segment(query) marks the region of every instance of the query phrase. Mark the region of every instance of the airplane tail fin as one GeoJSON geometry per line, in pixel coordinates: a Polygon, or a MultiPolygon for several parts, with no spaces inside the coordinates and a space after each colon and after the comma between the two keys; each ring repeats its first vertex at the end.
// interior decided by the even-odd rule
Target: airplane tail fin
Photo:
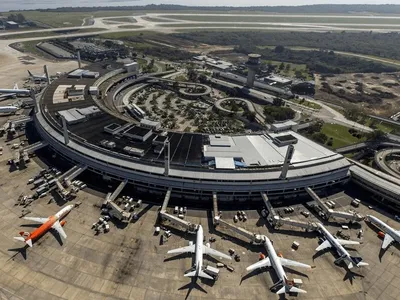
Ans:
{"type": "Polygon", "coordinates": [[[25,240],[25,238],[21,236],[19,237],[14,237],[14,239],[21,241],[25,243],[31,247],[33,246],[32,241],[31,239],[25,240]]]}
{"type": "Polygon", "coordinates": [[[365,262],[361,262],[356,265],[359,267],[364,266],[368,266],[369,264],[365,262]]]}
{"type": "Polygon", "coordinates": [[[306,293],[308,292],[304,290],[293,286],[291,288],[290,286],[289,292],[296,293],[306,293]]]}
{"type": "Polygon", "coordinates": [[[211,280],[215,279],[214,278],[204,272],[205,271],[200,270],[198,277],[199,275],[199,277],[211,280]]]}
{"type": "MultiPolygon", "coordinates": [[[[365,262],[362,262],[362,258],[360,257],[351,257],[353,256],[350,257],[353,263],[358,267],[364,266],[368,266],[369,264],[365,262]]],[[[353,265],[350,261],[349,265],[349,269],[351,264],[352,267],[353,265]]]]}
{"type": "Polygon", "coordinates": [[[200,270],[198,274],[197,273],[195,269],[194,271],[184,274],[185,277],[193,277],[197,276],[203,278],[213,280],[213,278],[209,275],[204,272],[205,271],[200,270]]]}
{"type": "Polygon", "coordinates": [[[286,287],[284,284],[283,287],[276,292],[276,294],[281,294],[286,293],[286,287]]]}

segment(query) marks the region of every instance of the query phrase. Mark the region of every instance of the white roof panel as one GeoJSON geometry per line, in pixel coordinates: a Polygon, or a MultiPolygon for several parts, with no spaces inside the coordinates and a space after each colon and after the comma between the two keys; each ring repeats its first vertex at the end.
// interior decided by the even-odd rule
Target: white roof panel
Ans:
{"type": "Polygon", "coordinates": [[[235,169],[235,164],[233,158],[219,157],[215,157],[216,169],[235,169]]]}

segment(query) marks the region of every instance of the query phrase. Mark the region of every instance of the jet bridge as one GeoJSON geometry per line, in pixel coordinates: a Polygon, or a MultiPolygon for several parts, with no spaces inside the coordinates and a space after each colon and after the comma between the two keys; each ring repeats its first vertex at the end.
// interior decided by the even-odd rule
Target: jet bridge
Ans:
{"type": "Polygon", "coordinates": [[[349,221],[352,222],[359,222],[363,220],[364,216],[355,212],[354,213],[338,211],[335,211],[329,208],[316,194],[311,188],[307,187],[305,189],[309,195],[313,198],[322,209],[324,213],[325,213],[328,219],[331,217],[344,219],[349,221]]]}
{"type": "Polygon", "coordinates": [[[25,151],[30,154],[38,150],[47,146],[48,146],[48,143],[43,141],[39,141],[24,148],[24,152],[25,151]]]}
{"type": "Polygon", "coordinates": [[[268,220],[271,224],[273,226],[276,228],[280,227],[284,225],[302,228],[306,230],[307,231],[313,231],[318,229],[316,228],[318,228],[316,224],[311,222],[305,222],[301,221],[293,220],[289,218],[282,218],[277,214],[267,196],[266,193],[262,192],[261,191],[261,195],[263,200],[266,207],[269,212],[268,220]]]}
{"type": "Polygon", "coordinates": [[[318,230],[318,227],[316,223],[314,222],[307,222],[296,220],[295,220],[288,218],[280,218],[279,216],[275,216],[274,219],[275,228],[277,228],[285,225],[290,226],[302,228],[306,230],[307,231],[314,231],[318,230]]]}
{"type": "Polygon", "coordinates": [[[67,186],[71,185],[71,181],[75,179],[77,177],[83,172],[87,169],[87,165],[82,165],[84,164],[76,166],[76,167],[73,171],[66,176],[65,175],[64,180],[67,184],[67,186]]]}
{"type": "Polygon", "coordinates": [[[169,225],[164,223],[168,222],[167,221],[171,224],[176,225],[183,228],[188,232],[194,234],[196,233],[198,225],[194,224],[191,223],[185,220],[179,218],[174,215],[167,213],[167,209],[168,205],[171,195],[172,190],[173,189],[169,188],[166,194],[164,199],[163,204],[160,210],[159,215],[164,225],[169,225]]]}
{"type": "Polygon", "coordinates": [[[218,223],[221,227],[225,227],[233,231],[237,234],[242,236],[251,241],[252,244],[254,244],[258,245],[263,243],[262,235],[256,234],[249,231],[243,228],[234,225],[227,222],[223,220],[217,216],[213,219],[217,219],[218,223]]]}
{"type": "Polygon", "coordinates": [[[126,179],[120,183],[116,189],[110,196],[108,199],[110,201],[114,201],[119,195],[128,182],[128,179],[126,179]]]}

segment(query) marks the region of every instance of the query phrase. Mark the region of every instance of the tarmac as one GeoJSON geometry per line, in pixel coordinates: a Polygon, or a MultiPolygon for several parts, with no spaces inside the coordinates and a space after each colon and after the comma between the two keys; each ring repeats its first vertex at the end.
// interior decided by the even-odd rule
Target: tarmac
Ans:
{"type": "MultiPolygon", "coordinates": [[[[195,241],[195,236],[174,230],[166,243],[160,245],[160,235],[154,235],[158,206],[146,204],[144,198],[139,220],[122,228],[111,223],[110,232],[95,235],[91,226],[100,217],[100,210],[97,206],[102,197],[89,191],[80,191],[73,202],[83,202],[67,216],[64,229],[69,238],[61,245],[57,236],[49,232],[37,241],[32,248],[24,248],[22,243],[13,239],[21,231],[32,231],[35,224],[24,227],[32,222],[19,218],[23,207],[14,205],[20,193],[33,194],[26,182],[41,169],[33,159],[26,169],[10,171],[5,162],[12,153],[2,137],[0,143],[4,147],[0,162],[0,224],[0,299],[205,299],[286,299],[273,293],[269,289],[276,280],[275,271],[267,269],[247,274],[245,268],[258,261],[260,253],[266,254],[263,246],[252,246],[245,239],[223,234],[230,233],[219,226],[215,231],[210,220],[212,206],[209,211],[189,210],[186,218],[191,222],[203,225],[206,239],[212,236],[217,240],[210,246],[225,253],[232,247],[241,257],[241,262],[221,260],[234,268],[233,273],[222,267],[217,281],[199,280],[194,285],[189,278],[183,276],[185,271],[191,268],[194,255],[167,255],[168,250],[188,245],[189,241],[195,241]]],[[[379,258],[381,241],[377,236],[377,230],[363,222],[364,237],[358,239],[357,234],[360,228],[352,228],[346,232],[352,240],[360,240],[364,244],[354,247],[354,252],[359,253],[370,266],[354,270],[355,275],[351,276],[345,269],[334,264],[336,254],[331,251],[315,256],[315,249],[318,245],[317,233],[306,233],[300,229],[283,227],[278,230],[271,229],[257,211],[247,211],[248,221],[235,224],[253,232],[267,235],[273,241],[275,249],[286,258],[316,266],[311,270],[285,268],[289,278],[299,278],[303,280],[302,288],[309,293],[296,295],[286,295],[287,299],[400,299],[400,247],[393,245],[379,258]],[[299,242],[301,247],[296,251],[291,248],[293,241],[299,242]]],[[[50,195],[35,201],[27,208],[32,211],[28,216],[48,217],[68,203],[49,202],[50,195]]],[[[400,230],[399,223],[362,203],[357,211],[363,214],[372,214],[400,230]]],[[[338,203],[336,210],[348,210],[351,197],[342,192],[328,198],[338,203]]],[[[313,214],[307,219],[299,212],[307,209],[302,205],[296,205],[294,213],[287,216],[304,220],[317,221],[313,214]]],[[[224,211],[221,218],[233,223],[232,217],[237,211],[224,211]]],[[[336,224],[323,222],[333,234],[341,227],[336,224]]],[[[215,266],[217,260],[205,256],[203,264],[215,266]]]]}

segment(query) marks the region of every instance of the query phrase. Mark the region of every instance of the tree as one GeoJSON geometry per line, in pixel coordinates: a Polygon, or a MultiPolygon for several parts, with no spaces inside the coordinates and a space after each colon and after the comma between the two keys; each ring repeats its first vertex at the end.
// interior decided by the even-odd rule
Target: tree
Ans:
{"type": "Polygon", "coordinates": [[[313,134],[311,135],[313,136],[311,136],[313,140],[319,143],[324,144],[325,144],[325,143],[328,139],[327,135],[321,132],[317,132],[313,134]]]}
{"type": "Polygon", "coordinates": [[[196,72],[193,68],[194,67],[189,67],[188,70],[188,80],[193,82],[196,81],[197,77],[197,73],[196,72]]]}
{"type": "Polygon", "coordinates": [[[274,98],[273,101],[273,105],[276,106],[282,106],[284,105],[284,101],[280,98],[274,98]]]}
{"type": "Polygon", "coordinates": [[[286,64],[285,71],[287,73],[290,71],[291,67],[291,65],[290,64],[286,64]]]}
{"type": "Polygon", "coordinates": [[[379,141],[384,139],[385,137],[386,139],[386,133],[380,130],[374,130],[374,131],[367,134],[367,139],[373,141],[379,141]]]}
{"type": "Polygon", "coordinates": [[[281,64],[279,66],[279,70],[283,70],[285,67],[285,65],[282,61],[281,64]]]}
{"type": "Polygon", "coordinates": [[[175,80],[172,86],[174,90],[178,90],[179,86],[179,83],[176,81],[175,80]]]}
{"type": "Polygon", "coordinates": [[[283,53],[285,50],[284,46],[279,45],[275,47],[275,52],[278,53],[283,53]]]}

